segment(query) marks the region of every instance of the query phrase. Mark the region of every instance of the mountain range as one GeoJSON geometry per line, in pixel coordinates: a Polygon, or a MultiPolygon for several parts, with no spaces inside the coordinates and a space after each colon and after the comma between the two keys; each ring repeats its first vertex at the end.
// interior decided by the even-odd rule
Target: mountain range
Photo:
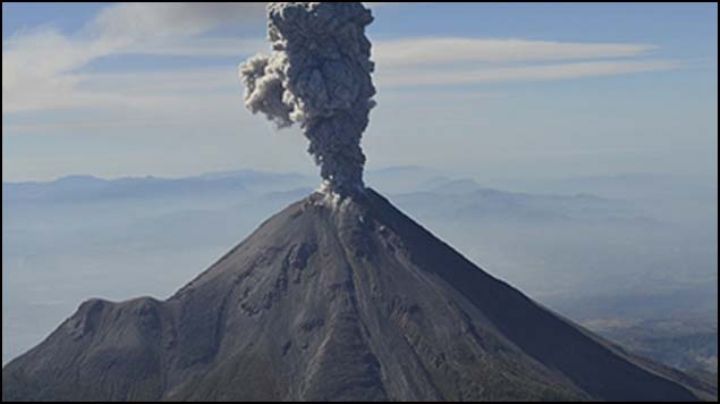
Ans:
{"type": "Polygon", "coordinates": [[[710,399],[714,393],[706,383],[632,354],[539,305],[514,288],[483,271],[369,188],[365,193],[340,199],[330,194],[313,193],[272,216],[242,242],[165,301],[146,297],[116,303],[100,299],[88,300],[39,345],[3,367],[3,400],[546,400],[685,400],[710,399]]]}

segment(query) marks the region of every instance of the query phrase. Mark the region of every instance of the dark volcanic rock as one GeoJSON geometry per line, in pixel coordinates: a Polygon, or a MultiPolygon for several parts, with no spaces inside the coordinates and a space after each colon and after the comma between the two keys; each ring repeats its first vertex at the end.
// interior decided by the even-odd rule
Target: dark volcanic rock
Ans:
{"type": "Polygon", "coordinates": [[[691,378],[634,357],[542,307],[508,285],[487,274],[403,214],[370,189],[365,194],[334,203],[327,195],[315,194],[292,205],[265,222],[253,234],[165,302],[144,298],[118,303],[90,299],[42,343],[3,368],[3,400],[547,400],[688,400],[711,397],[691,378]]]}

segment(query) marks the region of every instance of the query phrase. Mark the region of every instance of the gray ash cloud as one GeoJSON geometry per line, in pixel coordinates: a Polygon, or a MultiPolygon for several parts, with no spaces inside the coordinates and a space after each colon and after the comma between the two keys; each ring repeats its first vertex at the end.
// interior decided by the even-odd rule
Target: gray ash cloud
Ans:
{"type": "Polygon", "coordinates": [[[371,45],[364,32],[365,27],[373,21],[372,13],[359,2],[345,3],[290,2],[286,3],[269,3],[268,8],[268,33],[273,48],[271,54],[254,56],[240,66],[240,75],[246,87],[245,100],[247,108],[254,113],[262,112],[280,128],[298,123],[310,142],[308,150],[321,168],[321,175],[327,188],[335,193],[348,194],[364,188],[362,177],[365,157],[360,146],[361,136],[368,124],[369,111],[374,105],[372,98],[375,92],[371,77],[375,65],[370,60],[371,45]]]}

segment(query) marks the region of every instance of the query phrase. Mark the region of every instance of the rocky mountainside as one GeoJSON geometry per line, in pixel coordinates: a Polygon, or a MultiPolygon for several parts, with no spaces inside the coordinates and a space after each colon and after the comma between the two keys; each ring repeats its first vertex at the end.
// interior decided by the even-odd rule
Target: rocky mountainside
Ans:
{"type": "Polygon", "coordinates": [[[538,400],[691,400],[712,398],[712,388],[684,374],[634,356],[545,309],[505,283],[490,276],[413,221],[372,190],[342,201],[317,192],[276,214],[203,273],[165,301],[145,297],[119,303],[95,299],[86,302],[42,343],[3,368],[3,400],[538,400]]]}

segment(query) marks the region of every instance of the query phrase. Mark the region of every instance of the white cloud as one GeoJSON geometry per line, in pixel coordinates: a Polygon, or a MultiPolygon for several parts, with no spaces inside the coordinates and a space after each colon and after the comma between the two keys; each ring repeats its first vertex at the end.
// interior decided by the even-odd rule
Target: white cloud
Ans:
{"type": "Polygon", "coordinates": [[[475,68],[471,66],[459,69],[390,69],[386,71],[379,71],[376,76],[379,87],[394,87],[452,85],[510,81],[539,81],[573,79],[589,77],[618,75],[645,72],[677,69],[683,65],[679,62],[668,60],[645,60],[641,61],[600,61],[520,66],[511,66],[488,68],[475,68]]]}
{"type": "Polygon", "coordinates": [[[373,58],[377,64],[376,81],[383,88],[399,87],[452,85],[510,81],[529,81],[575,79],[587,77],[617,75],[675,69],[682,65],[677,61],[644,59],[657,46],[646,44],[624,43],[587,43],[508,39],[493,39],[450,37],[434,38],[412,38],[378,41],[373,45],[373,58]]]}
{"type": "MultiPolygon", "coordinates": [[[[82,68],[103,57],[125,54],[142,54],[205,57],[236,57],[239,63],[248,54],[268,49],[268,43],[262,38],[236,38],[207,35],[217,27],[234,24],[258,24],[258,32],[264,32],[265,3],[123,3],[107,7],[75,36],[66,36],[50,29],[3,39],[2,74],[3,114],[24,111],[90,107],[105,108],[159,105],[159,97],[191,97],[224,90],[243,92],[235,76],[236,64],[231,64],[225,69],[188,71],[170,67],[157,72],[135,72],[131,74],[82,74],[82,68]]],[[[376,80],[380,87],[432,86],[519,80],[557,80],[673,69],[681,65],[675,61],[643,60],[656,46],[647,44],[621,43],[576,43],[513,39],[495,39],[444,37],[440,38],[412,38],[374,41],[373,57],[377,65],[376,80]]]]}
{"type": "Polygon", "coordinates": [[[602,43],[581,43],[542,41],[515,39],[493,39],[449,37],[439,38],[414,38],[380,41],[373,46],[373,56],[380,63],[388,67],[446,64],[465,62],[487,62],[491,63],[512,62],[528,62],[631,57],[641,55],[658,47],[644,44],[602,43]]]}
{"type": "Polygon", "coordinates": [[[186,37],[184,38],[167,38],[163,40],[148,41],[134,44],[134,45],[124,49],[123,53],[132,54],[147,54],[167,56],[219,57],[236,57],[241,60],[240,52],[260,52],[269,49],[269,44],[265,39],[259,38],[255,39],[241,38],[213,37],[186,37]]]}
{"type": "Polygon", "coordinates": [[[54,31],[44,30],[3,41],[2,64],[2,93],[3,113],[37,109],[45,109],[75,106],[89,101],[85,95],[74,93],[80,79],[76,76],[67,73],[83,66],[97,58],[111,53],[115,47],[112,42],[106,41],[72,40],[54,31]]]}
{"type": "Polygon", "coordinates": [[[123,100],[115,95],[83,91],[80,86],[87,77],[79,75],[74,71],[101,57],[126,53],[177,54],[209,55],[234,54],[240,59],[243,52],[255,52],[260,40],[217,40],[194,37],[224,24],[263,20],[264,3],[124,3],[106,8],[76,36],[70,37],[49,29],[16,36],[3,40],[2,63],[2,90],[3,114],[22,111],[80,107],[85,106],[112,105],[123,100]]]}
{"type": "Polygon", "coordinates": [[[103,94],[114,94],[120,96],[142,98],[142,97],[181,96],[194,97],[198,95],[217,94],[223,93],[228,94],[242,95],[243,88],[237,77],[237,69],[233,66],[219,67],[147,72],[141,74],[135,73],[100,73],[83,75],[79,76],[82,81],[78,88],[84,91],[103,94]]]}
{"type": "Polygon", "coordinates": [[[178,36],[189,36],[199,34],[213,29],[224,24],[236,24],[259,23],[259,26],[264,26],[265,10],[265,3],[260,2],[226,3],[200,2],[198,3],[124,3],[111,6],[103,10],[91,24],[89,28],[99,31],[103,36],[120,38],[125,37],[140,40],[155,37],[178,36]]]}

